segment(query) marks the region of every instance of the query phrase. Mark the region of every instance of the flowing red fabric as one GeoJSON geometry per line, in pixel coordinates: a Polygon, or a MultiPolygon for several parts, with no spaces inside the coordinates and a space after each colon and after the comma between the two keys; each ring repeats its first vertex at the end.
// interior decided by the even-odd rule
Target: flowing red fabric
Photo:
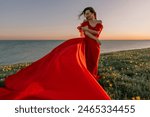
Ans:
{"type": "MultiPolygon", "coordinates": [[[[0,99],[7,100],[46,100],[44,99],[53,100],[109,100],[110,98],[108,95],[98,82],[99,78],[98,74],[98,63],[100,55],[100,45],[94,40],[86,36],[84,37],[73,38],[64,42],[56,47],[50,52],[46,55],[25,68],[20,70],[15,74],[8,76],[5,80],[5,87],[0,88],[0,99]]],[[[93,28],[87,21],[83,23],[82,22],[81,26],[87,26],[91,29],[101,32],[103,25],[99,23],[93,28]]],[[[99,37],[99,34],[94,36],[99,37]]]]}

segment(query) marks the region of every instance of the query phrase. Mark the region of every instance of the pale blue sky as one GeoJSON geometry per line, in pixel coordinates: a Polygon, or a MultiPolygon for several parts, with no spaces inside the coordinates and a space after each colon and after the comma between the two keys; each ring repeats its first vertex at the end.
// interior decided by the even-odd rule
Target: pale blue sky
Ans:
{"type": "Polygon", "coordinates": [[[150,39],[150,10],[150,0],[0,0],[0,39],[67,39],[77,37],[79,36],[78,30],[76,29],[77,25],[84,19],[78,20],[78,15],[84,8],[88,6],[92,6],[97,12],[97,17],[103,21],[104,28],[101,34],[100,38],[103,39],[150,39]]]}

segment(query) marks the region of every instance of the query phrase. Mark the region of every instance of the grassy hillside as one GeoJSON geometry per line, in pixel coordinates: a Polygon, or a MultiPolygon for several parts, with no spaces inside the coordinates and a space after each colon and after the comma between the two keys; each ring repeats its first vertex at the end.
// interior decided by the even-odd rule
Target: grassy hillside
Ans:
{"type": "Polygon", "coordinates": [[[124,51],[107,53],[105,54],[101,54],[101,57],[99,67],[99,74],[101,75],[101,79],[99,81],[100,83],[108,93],[111,97],[113,99],[150,99],[150,48],[146,48],[148,49],[141,49],[124,51]]]}
{"type": "MultiPolygon", "coordinates": [[[[126,50],[128,51],[113,52],[109,53],[101,54],[99,68],[99,73],[101,77],[100,81],[99,82],[104,88],[113,100],[114,99],[129,99],[127,100],[136,99],[150,99],[150,48],[146,48],[148,49],[126,50]]],[[[24,63],[9,65],[0,65],[0,85],[3,86],[3,79],[9,75],[10,75],[31,64],[33,62],[27,62],[29,63],[24,63]]]]}

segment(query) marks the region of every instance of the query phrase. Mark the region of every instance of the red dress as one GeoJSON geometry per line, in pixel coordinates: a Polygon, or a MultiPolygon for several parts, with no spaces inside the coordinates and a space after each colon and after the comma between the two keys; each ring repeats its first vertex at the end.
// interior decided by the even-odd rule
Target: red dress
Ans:
{"type": "MultiPolygon", "coordinates": [[[[73,38],[66,41],[59,45],[46,55],[33,63],[27,67],[19,71],[15,74],[8,76],[5,80],[5,87],[0,88],[0,99],[8,100],[8,99],[12,100],[13,99],[26,100],[30,99],[33,100],[37,99],[44,100],[46,99],[51,100],[109,100],[110,98],[108,95],[98,82],[98,78],[99,78],[97,74],[98,70],[98,62],[100,55],[100,45],[94,40],[86,36],[84,37],[73,38]]],[[[83,26],[87,26],[91,29],[97,30],[101,31],[103,27],[99,22],[95,27],[91,27],[87,21],[81,24],[83,26]]],[[[99,34],[94,36],[99,37],[99,34]]]]}

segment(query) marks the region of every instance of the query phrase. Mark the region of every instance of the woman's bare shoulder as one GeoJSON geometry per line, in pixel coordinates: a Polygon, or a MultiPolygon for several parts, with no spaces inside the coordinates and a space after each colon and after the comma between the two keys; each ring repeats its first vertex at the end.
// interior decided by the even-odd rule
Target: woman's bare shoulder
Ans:
{"type": "Polygon", "coordinates": [[[102,20],[97,20],[97,23],[101,23],[102,25],[102,20]]]}

